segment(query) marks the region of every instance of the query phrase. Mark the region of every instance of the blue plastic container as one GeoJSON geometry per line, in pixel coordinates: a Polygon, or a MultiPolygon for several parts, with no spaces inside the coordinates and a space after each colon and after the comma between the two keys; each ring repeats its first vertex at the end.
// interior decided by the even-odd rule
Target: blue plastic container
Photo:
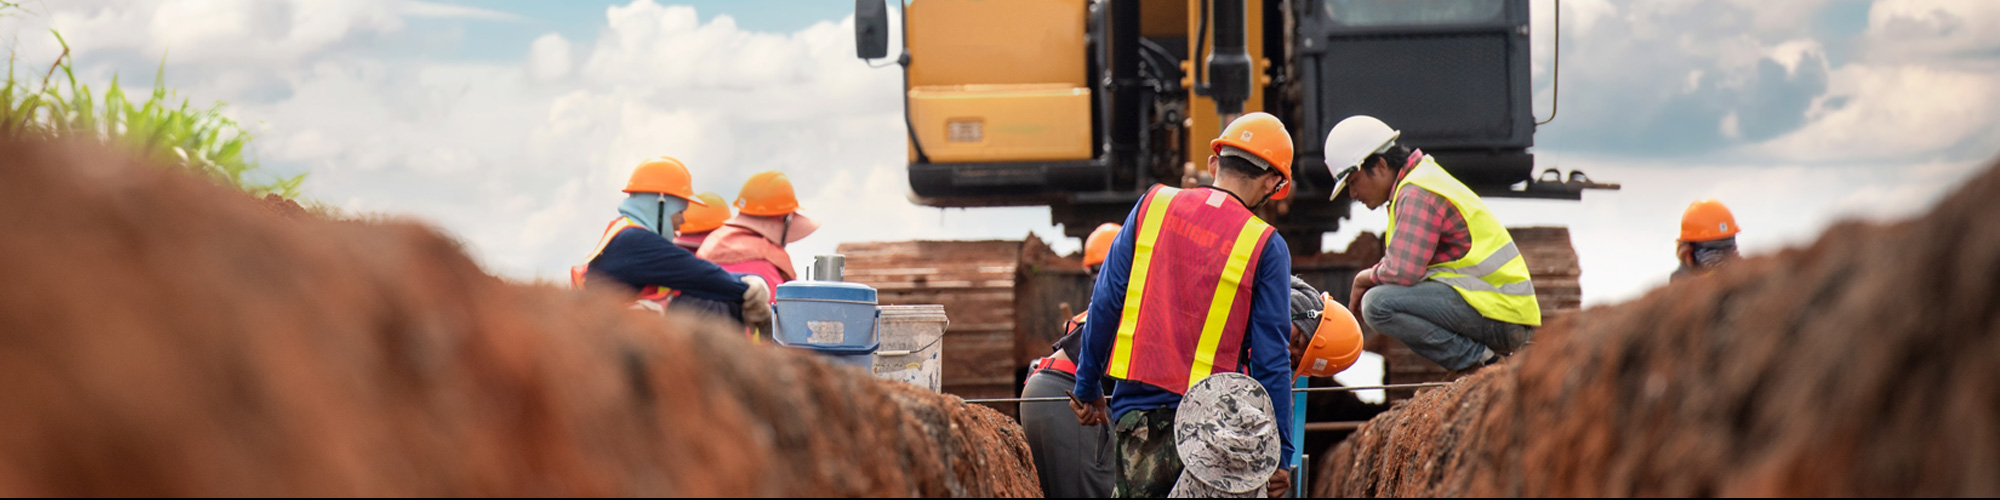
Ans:
{"type": "Polygon", "coordinates": [[[773,312],[776,331],[774,337],[782,346],[809,347],[824,354],[855,356],[865,354],[871,357],[879,346],[878,328],[877,293],[872,287],[854,283],[822,281],[794,281],[776,286],[776,303],[773,312]]]}
{"type": "Polygon", "coordinates": [[[801,346],[800,349],[814,352],[823,356],[828,360],[837,365],[855,367],[872,373],[877,356],[873,345],[865,349],[851,348],[818,348],[811,346],[801,346]]]}

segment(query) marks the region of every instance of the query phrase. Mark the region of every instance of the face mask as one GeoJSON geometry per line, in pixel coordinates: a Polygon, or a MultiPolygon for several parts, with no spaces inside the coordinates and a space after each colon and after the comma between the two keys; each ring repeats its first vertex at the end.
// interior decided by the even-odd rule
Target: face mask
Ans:
{"type": "Polygon", "coordinates": [[[1693,243],[1693,257],[1697,266],[1703,268],[1713,268],[1721,265],[1734,258],[1738,255],[1735,238],[1729,238],[1721,240],[1693,243]]]}
{"type": "Polygon", "coordinates": [[[620,214],[633,220],[647,229],[662,235],[673,235],[675,228],[671,226],[672,216],[686,210],[688,202],[680,198],[654,193],[634,193],[619,206],[620,214]]]}

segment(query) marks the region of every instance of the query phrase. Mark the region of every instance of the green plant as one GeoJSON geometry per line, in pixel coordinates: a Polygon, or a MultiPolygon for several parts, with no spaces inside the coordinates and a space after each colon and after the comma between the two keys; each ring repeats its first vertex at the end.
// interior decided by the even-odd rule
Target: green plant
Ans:
{"type": "Polygon", "coordinates": [[[254,136],[236,122],[221,113],[224,103],[198,109],[184,98],[176,106],[173,95],[164,85],[164,56],[150,94],[137,103],[128,97],[115,75],[101,95],[76,80],[66,39],[52,31],[64,50],[36,84],[31,73],[25,77],[16,71],[16,56],[10,55],[5,84],[0,86],[0,135],[45,139],[88,138],[116,145],[159,164],[172,166],[256,196],[274,194],[287,199],[296,197],[306,174],[283,178],[268,174],[245,150],[254,136]],[[58,81],[53,78],[59,71],[64,78],[58,81]]]}

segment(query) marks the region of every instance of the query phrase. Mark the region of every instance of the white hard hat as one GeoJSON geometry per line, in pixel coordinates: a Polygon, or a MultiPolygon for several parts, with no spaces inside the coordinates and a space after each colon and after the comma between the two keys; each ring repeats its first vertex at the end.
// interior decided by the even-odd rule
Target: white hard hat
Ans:
{"type": "Polygon", "coordinates": [[[1329,133],[1323,149],[1326,165],[1336,180],[1336,186],[1331,192],[1330,199],[1337,197],[1347,186],[1347,170],[1359,166],[1368,156],[1386,151],[1400,136],[1400,131],[1393,129],[1383,121],[1368,115],[1353,115],[1338,122],[1329,133]]]}

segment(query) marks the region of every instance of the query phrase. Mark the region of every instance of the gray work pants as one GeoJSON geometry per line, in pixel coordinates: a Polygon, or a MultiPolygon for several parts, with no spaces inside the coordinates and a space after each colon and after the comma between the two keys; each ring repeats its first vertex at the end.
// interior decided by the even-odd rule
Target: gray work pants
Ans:
{"type": "MultiPolygon", "coordinates": [[[[1026,402],[1019,405],[1019,413],[1045,497],[1050,498],[1110,498],[1114,481],[1110,425],[1082,426],[1068,404],[1064,402],[1026,402]]],[[[1029,377],[1022,397],[1065,397],[1067,391],[1073,388],[1076,379],[1070,374],[1052,370],[1042,370],[1029,377]]]]}
{"type": "Polygon", "coordinates": [[[1415,352],[1449,370],[1458,371],[1478,366],[1488,350],[1501,355],[1510,354],[1526,343],[1533,333],[1534,328],[1485,318],[1454,289],[1443,283],[1425,281],[1413,286],[1382,285],[1368,290],[1362,300],[1362,319],[1377,332],[1401,341],[1415,352]]]}

